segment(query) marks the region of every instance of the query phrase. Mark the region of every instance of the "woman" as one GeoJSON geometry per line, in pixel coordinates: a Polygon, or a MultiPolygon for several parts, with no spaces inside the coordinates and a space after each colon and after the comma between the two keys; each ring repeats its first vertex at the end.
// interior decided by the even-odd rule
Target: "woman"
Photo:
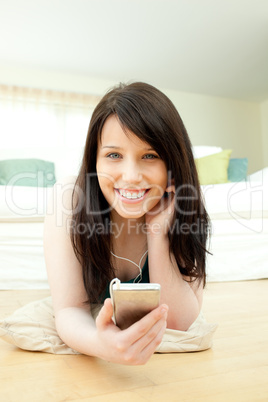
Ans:
{"type": "Polygon", "coordinates": [[[135,83],[128,85],[120,85],[107,93],[94,110],[89,127],[81,169],[76,180],[71,183],[67,180],[58,196],[54,214],[46,216],[44,241],[45,255],[55,314],[57,331],[65,343],[79,352],[123,364],[143,364],[149,359],[161,341],[166,328],[186,331],[197,318],[201,309],[203,288],[206,280],[205,265],[208,218],[200,196],[200,189],[189,138],[180,116],[171,101],[161,92],[152,86],[144,83],[135,83]],[[161,287],[161,305],[130,327],[122,331],[112,321],[113,308],[107,291],[109,283],[116,276],[123,282],[141,281],[159,283],[161,287]],[[91,304],[105,302],[95,321],[91,314],[91,304]]]}

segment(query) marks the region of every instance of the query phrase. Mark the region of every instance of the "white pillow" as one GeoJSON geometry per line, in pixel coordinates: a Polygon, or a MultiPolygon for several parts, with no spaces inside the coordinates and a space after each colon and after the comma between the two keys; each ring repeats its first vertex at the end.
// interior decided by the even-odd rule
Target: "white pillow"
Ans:
{"type": "Polygon", "coordinates": [[[53,187],[37,187],[15,186],[10,186],[0,186],[0,218],[17,218],[42,217],[46,214],[47,203],[51,194],[53,190],[53,187]]]}
{"type": "MultiPolygon", "coordinates": [[[[77,354],[78,352],[67,346],[59,337],[56,329],[51,297],[32,302],[14,312],[11,316],[0,320],[0,339],[1,339],[22,349],[34,351],[39,351],[57,354],[77,354]]],[[[189,352],[205,350],[211,347],[213,335],[217,327],[217,324],[208,324],[201,313],[187,331],[180,331],[169,329],[166,330],[161,343],[155,352],[161,353],[184,352],[189,352]]],[[[94,319],[98,313],[101,305],[94,305],[92,313],[94,319]]]]}
{"type": "Polygon", "coordinates": [[[268,167],[267,167],[263,169],[253,173],[247,177],[250,182],[257,182],[268,183],[268,167]]]}
{"type": "Polygon", "coordinates": [[[196,159],[211,155],[217,153],[221,152],[223,150],[221,147],[213,146],[193,146],[192,150],[193,152],[194,158],[196,159]]]}
{"type": "Polygon", "coordinates": [[[202,185],[201,188],[207,211],[209,215],[220,214],[225,214],[225,218],[234,218],[242,212],[242,216],[248,216],[248,219],[253,219],[254,216],[261,216],[266,211],[268,211],[268,186],[265,187],[265,183],[259,182],[242,181],[240,182],[225,183],[210,185],[202,185]]]}

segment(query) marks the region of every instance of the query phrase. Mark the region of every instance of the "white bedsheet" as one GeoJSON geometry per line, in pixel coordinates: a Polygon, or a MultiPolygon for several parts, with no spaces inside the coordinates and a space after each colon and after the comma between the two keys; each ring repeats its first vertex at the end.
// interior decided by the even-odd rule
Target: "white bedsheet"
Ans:
{"type": "MultiPolygon", "coordinates": [[[[237,221],[229,219],[214,219],[212,222],[212,235],[209,249],[213,255],[208,255],[207,260],[207,282],[243,280],[268,278],[268,219],[254,219],[250,221],[250,227],[243,226],[237,221]]],[[[48,285],[43,252],[43,222],[30,222],[6,223],[0,222],[0,289],[48,289],[48,285]]]]}
{"type": "Polygon", "coordinates": [[[246,216],[250,218],[252,214],[268,217],[268,168],[266,168],[250,176],[247,181],[225,183],[223,184],[209,185],[201,186],[206,206],[209,213],[212,217],[217,217],[217,213],[228,218],[233,218],[235,219],[240,216],[246,216]]]}
{"type": "Polygon", "coordinates": [[[240,222],[232,219],[212,220],[212,235],[209,249],[212,254],[207,256],[207,278],[208,282],[232,281],[268,278],[268,219],[259,219],[240,222]]]}
{"type": "MultiPolygon", "coordinates": [[[[208,281],[225,281],[268,278],[268,167],[252,176],[248,182],[222,184],[202,187],[208,212],[212,219],[212,234],[210,251],[214,254],[207,257],[207,265],[208,281]]],[[[10,189],[0,185],[0,289],[47,289],[48,285],[43,252],[43,222],[47,201],[52,189],[16,188],[10,202],[10,189]]]]}
{"type": "Polygon", "coordinates": [[[0,289],[44,289],[48,288],[48,284],[44,259],[43,250],[43,222],[0,222],[0,289]]]}
{"type": "Polygon", "coordinates": [[[248,181],[207,186],[202,187],[205,197],[205,201],[207,209],[211,218],[212,232],[210,250],[213,255],[208,255],[207,260],[207,276],[208,281],[225,281],[244,280],[268,278],[268,168],[266,168],[250,176],[248,181]]]}

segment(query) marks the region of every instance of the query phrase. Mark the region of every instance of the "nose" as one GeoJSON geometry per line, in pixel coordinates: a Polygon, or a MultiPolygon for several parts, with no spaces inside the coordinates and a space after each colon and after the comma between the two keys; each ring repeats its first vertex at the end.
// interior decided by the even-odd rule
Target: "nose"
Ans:
{"type": "Polygon", "coordinates": [[[142,173],[138,163],[136,163],[133,161],[129,161],[125,163],[124,166],[122,177],[123,181],[127,183],[134,183],[132,184],[140,183],[142,180],[142,173]]]}

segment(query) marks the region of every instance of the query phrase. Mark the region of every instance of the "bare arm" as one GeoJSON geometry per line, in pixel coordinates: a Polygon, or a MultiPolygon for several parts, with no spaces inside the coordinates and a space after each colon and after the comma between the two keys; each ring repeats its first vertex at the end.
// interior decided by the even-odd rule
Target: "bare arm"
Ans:
{"type": "Polygon", "coordinates": [[[149,262],[150,280],[152,282],[160,283],[161,287],[161,303],[166,303],[169,307],[169,311],[167,323],[168,328],[180,330],[187,330],[199,315],[202,303],[203,288],[202,283],[198,287],[198,282],[188,283],[178,269],[174,256],[169,256],[169,244],[167,236],[162,236],[159,234],[154,235],[148,235],[149,262]]]}
{"type": "Polygon", "coordinates": [[[199,286],[198,281],[190,283],[185,280],[190,278],[184,278],[179,270],[174,256],[169,254],[168,224],[169,226],[174,209],[175,197],[174,198],[175,188],[172,183],[166,190],[170,196],[161,200],[164,201],[159,209],[160,203],[146,215],[146,221],[149,225],[147,235],[149,262],[149,267],[150,281],[161,284],[161,302],[166,303],[169,307],[169,311],[167,323],[167,327],[171,329],[183,330],[187,330],[199,315],[202,303],[203,291],[203,286],[202,281],[199,286]]]}
{"type": "Polygon", "coordinates": [[[90,307],[83,304],[88,298],[84,287],[81,266],[74,253],[68,229],[71,217],[71,196],[74,183],[66,182],[61,185],[57,183],[54,187],[54,192],[45,221],[44,236],[44,247],[45,259],[55,314],[56,326],[59,335],[66,344],[81,353],[99,357],[106,360],[124,364],[143,364],[149,359],[162,339],[166,326],[167,306],[161,306],[153,311],[141,320],[124,331],[115,326],[112,320],[112,307],[110,299],[106,300],[95,322],[91,314],[90,307]]]}

